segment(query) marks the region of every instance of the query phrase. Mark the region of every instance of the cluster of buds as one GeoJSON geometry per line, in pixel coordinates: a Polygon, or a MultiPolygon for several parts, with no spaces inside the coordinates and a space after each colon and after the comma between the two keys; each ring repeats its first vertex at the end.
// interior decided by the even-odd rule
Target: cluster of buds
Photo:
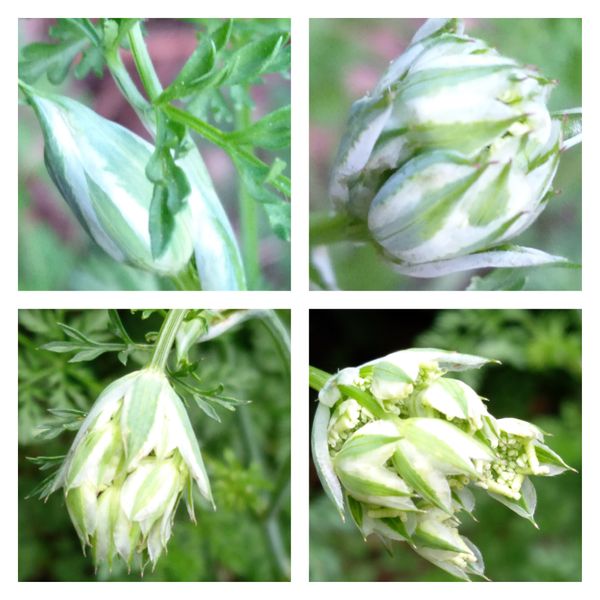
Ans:
{"type": "Polygon", "coordinates": [[[346,504],[353,519],[365,538],[373,533],[385,540],[405,541],[419,554],[437,566],[466,581],[470,575],[484,576],[483,558],[476,546],[459,533],[459,513],[472,514],[475,504],[471,486],[483,488],[492,497],[533,522],[536,498],[530,475],[556,475],[570,468],[544,441],[543,433],[531,423],[513,418],[497,419],[490,414],[481,397],[461,380],[447,376],[448,372],[477,368],[492,361],[481,357],[433,349],[411,349],[397,352],[355,368],[343,369],[329,379],[321,389],[312,432],[313,458],[323,486],[343,517],[346,504]]]}
{"type": "Polygon", "coordinates": [[[98,398],[82,425],[48,493],[63,488],[69,514],[84,549],[90,545],[96,566],[106,564],[111,567],[115,556],[120,556],[130,568],[133,564],[142,570],[149,559],[154,566],[168,543],[175,513],[180,500],[184,496],[190,518],[194,521],[193,487],[197,487],[201,495],[209,504],[213,505],[210,485],[196,438],[184,406],[162,371],[149,367],[124,376],[108,386],[98,398]]]}
{"type": "Polygon", "coordinates": [[[175,276],[185,269],[195,253],[198,273],[203,289],[214,290],[243,289],[245,285],[242,263],[234,234],[197,148],[192,147],[177,161],[190,185],[190,192],[183,205],[173,216],[172,231],[168,242],[159,256],[153,255],[150,236],[150,212],[154,186],[147,176],[147,166],[154,152],[153,146],[127,129],[102,117],[85,106],[67,97],[37,91],[23,84],[22,89],[28,102],[34,109],[41,126],[45,143],[44,157],[48,172],[72,211],[91,238],[113,259],[160,275],[175,276]]]}
{"type": "Polygon", "coordinates": [[[546,104],[555,82],[542,76],[538,71],[502,55],[482,41],[465,35],[463,23],[457,19],[429,19],[419,30],[404,53],[392,63],[371,94],[354,103],[332,173],[330,194],[337,209],[366,224],[373,239],[400,272],[418,277],[432,277],[451,272],[481,267],[526,266],[566,260],[530,248],[505,248],[506,243],[530,226],[543,210],[551,194],[551,185],[559,163],[560,151],[580,141],[580,122],[574,135],[569,131],[574,113],[579,120],[580,110],[551,114],[546,104]]]}

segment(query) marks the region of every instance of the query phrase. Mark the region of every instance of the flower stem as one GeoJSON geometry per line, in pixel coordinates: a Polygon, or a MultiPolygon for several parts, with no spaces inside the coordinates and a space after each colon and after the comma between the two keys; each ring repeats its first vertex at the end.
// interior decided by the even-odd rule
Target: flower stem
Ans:
{"type": "Polygon", "coordinates": [[[149,367],[157,370],[164,371],[166,366],[170,351],[174,342],[176,334],[184,319],[187,309],[172,309],[167,315],[162,325],[158,335],[153,354],[149,367]]]}
{"type": "Polygon", "coordinates": [[[309,366],[309,384],[314,390],[319,391],[322,389],[326,382],[331,376],[330,374],[322,370],[312,366],[309,366]]]}
{"type": "MultiPolygon", "coordinates": [[[[258,218],[256,202],[249,192],[242,177],[238,177],[239,193],[240,222],[242,238],[242,245],[244,261],[246,268],[246,272],[250,289],[255,289],[259,286],[260,272],[260,266],[258,232],[258,218]]],[[[245,129],[251,124],[251,108],[243,103],[236,111],[236,125],[238,129],[245,129]]],[[[247,151],[252,152],[252,147],[243,147],[247,151]]]]}
{"type": "Polygon", "coordinates": [[[269,333],[275,344],[278,352],[289,384],[291,375],[290,370],[290,361],[291,357],[290,338],[288,331],[277,315],[274,310],[268,310],[260,320],[269,333]]]}
{"type": "Polygon", "coordinates": [[[146,45],[141,29],[140,23],[138,21],[129,32],[128,37],[132,54],[136,68],[140,76],[144,88],[151,102],[154,102],[157,97],[162,93],[162,86],[155,70],[146,45]]]}
{"type": "Polygon", "coordinates": [[[367,227],[361,223],[344,214],[333,214],[328,212],[312,213],[310,219],[310,244],[313,246],[333,244],[338,242],[357,241],[365,241],[369,239],[367,227]]]}
{"type": "Polygon", "coordinates": [[[152,107],[140,92],[134,82],[126,68],[118,52],[116,51],[107,54],[105,57],[108,68],[117,86],[123,95],[132,107],[145,128],[155,137],[156,129],[153,117],[152,107]]]}

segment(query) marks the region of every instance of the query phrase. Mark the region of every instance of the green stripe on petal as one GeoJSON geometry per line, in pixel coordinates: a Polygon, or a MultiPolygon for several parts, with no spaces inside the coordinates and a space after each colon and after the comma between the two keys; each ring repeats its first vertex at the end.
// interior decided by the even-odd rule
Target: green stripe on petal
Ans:
{"type": "Polygon", "coordinates": [[[397,365],[389,362],[382,361],[374,364],[372,368],[371,377],[371,391],[375,398],[382,400],[389,399],[402,399],[409,395],[414,389],[414,381],[404,370],[397,365]]]}
{"type": "Polygon", "coordinates": [[[83,484],[82,486],[69,490],[64,497],[69,515],[83,546],[90,544],[90,536],[93,535],[96,529],[98,507],[96,486],[89,484],[83,484]]]}
{"type": "Polygon", "coordinates": [[[169,386],[165,396],[166,410],[169,422],[170,435],[173,436],[180,454],[191,473],[203,498],[215,508],[210,483],[202,457],[199,445],[185,407],[176,392],[169,386]]]}
{"type": "Polygon", "coordinates": [[[407,440],[400,440],[393,456],[393,463],[398,473],[407,484],[425,499],[448,514],[452,514],[452,506],[451,491],[444,473],[437,470],[431,463],[425,455],[418,451],[414,445],[407,440]]]}
{"type": "Polygon", "coordinates": [[[398,426],[402,435],[430,460],[435,467],[449,474],[464,474],[478,479],[479,475],[474,466],[473,460],[490,461],[494,459],[494,453],[481,442],[470,436],[452,424],[435,418],[411,418],[403,421],[398,426]]]}
{"type": "Polygon", "coordinates": [[[140,522],[152,522],[162,514],[171,501],[173,496],[181,492],[184,483],[175,465],[172,460],[160,462],[150,460],[139,465],[128,477],[123,485],[121,496],[121,504],[126,515],[132,520],[140,522]]]}
{"type": "Polygon", "coordinates": [[[562,458],[548,446],[540,442],[534,442],[535,453],[539,462],[540,467],[547,468],[548,472],[545,475],[552,476],[560,474],[568,470],[575,472],[577,472],[575,469],[566,464],[562,458]]]}
{"type": "Polygon", "coordinates": [[[516,268],[549,265],[572,267],[577,267],[565,257],[551,255],[537,249],[510,245],[491,250],[478,252],[474,254],[418,264],[412,264],[393,263],[393,269],[400,273],[420,278],[431,278],[463,271],[486,268],[516,268]]]}
{"type": "Polygon", "coordinates": [[[335,473],[347,491],[357,499],[367,503],[405,510],[416,510],[414,504],[409,497],[411,490],[397,474],[385,466],[393,454],[400,438],[394,425],[388,421],[376,421],[363,426],[349,438],[333,460],[335,473]]]}
{"type": "Polygon", "coordinates": [[[537,502],[537,496],[535,488],[529,478],[525,478],[521,484],[520,495],[520,500],[514,500],[503,495],[488,491],[488,495],[494,499],[507,507],[518,515],[528,520],[537,528],[539,528],[534,519],[534,515],[537,502]]]}
{"type": "Polygon", "coordinates": [[[414,539],[418,544],[435,549],[444,550],[454,552],[470,554],[470,550],[464,542],[459,534],[457,529],[448,525],[444,522],[431,518],[419,519],[414,535],[414,539]]]}
{"type": "Polygon", "coordinates": [[[482,426],[482,417],[487,414],[487,410],[479,395],[466,384],[459,380],[444,377],[437,380],[423,390],[420,397],[423,402],[435,409],[449,418],[468,420],[479,430],[482,426]]]}
{"type": "Polygon", "coordinates": [[[153,449],[155,442],[151,435],[156,427],[161,425],[156,423],[157,417],[161,412],[159,405],[159,399],[168,384],[163,374],[156,371],[145,369],[125,396],[121,419],[122,434],[127,460],[127,469],[131,468],[153,449]]]}
{"type": "Polygon", "coordinates": [[[338,389],[345,395],[357,401],[360,405],[371,413],[375,418],[386,418],[386,412],[373,395],[369,392],[365,391],[353,386],[339,384],[338,389]]]}

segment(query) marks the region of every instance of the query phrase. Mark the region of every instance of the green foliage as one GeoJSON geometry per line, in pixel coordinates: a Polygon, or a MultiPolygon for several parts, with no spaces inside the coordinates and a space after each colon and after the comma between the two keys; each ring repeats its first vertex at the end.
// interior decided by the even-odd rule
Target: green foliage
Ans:
{"type": "MultiPolygon", "coordinates": [[[[581,313],[577,311],[550,310],[546,311],[510,310],[489,311],[485,310],[440,311],[432,329],[417,337],[417,343],[422,346],[460,348],[462,352],[496,358],[506,365],[517,369],[536,372],[554,369],[564,371],[574,378],[581,378],[581,313]]],[[[477,375],[482,375],[483,371],[478,371],[477,375]]]]}
{"type": "MultiPolygon", "coordinates": [[[[207,510],[197,497],[196,526],[189,522],[180,507],[167,554],[160,559],[154,571],[145,570],[144,581],[245,580],[285,580],[289,578],[290,515],[289,486],[290,421],[288,365],[263,320],[247,320],[215,338],[192,345],[188,353],[187,365],[193,365],[205,396],[218,406],[220,423],[208,418],[192,400],[187,408],[196,434],[201,443],[218,511],[207,510]],[[235,411],[226,409],[233,397],[235,411]]],[[[39,472],[37,466],[51,465],[49,458],[65,454],[72,440],[77,412],[63,409],[70,407],[86,413],[101,390],[118,377],[148,362],[149,354],[141,341],[158,331],[163,319],[163,311],[20,311],[19,431],[19,580],[72,581],[102,580],[139,581],[139,574],[129,574],[121,561],[114,563],[112,572],[101,568],[95,576],[91,561],[83,555],[60,494],[53,494],[45,504],[33,498],[25,499],[43,482],[46,472],[39,472]],[[97,359],[84,362],[69,362],[70,353],[52,353],[39,347],[52,341],[71,341],[59,322],[67,324],[89,339],[108,343],[115,339],[136,346],[125,369],[116,351],[108,351],[97,359]],[[25,457],[40,457],[34,464],[25,457]]],[[[190,320],[220,321],[232,311],[190,311],[190,320]]],[[[279,312],[285,330],[289,327],[289,312],[279,312]]],[[[170,376],[183,377],[175,369],[170,376]]]]}
{"type": "Polygon", "coordinates": [[[39,310],[20,310],[19,316],[19,441],[23,444],[29,444],[33,442],[37,432],[48,417],[47,411],[51,409],[70,409],[87,410],[90,395],[94,396],[102,390],[102,385],[96,381],[93,373],[89,366],[83,363],[68,362],[66,358],[40,348],[48,340],[54,340],[58,343],[68,343],[66,334],[59,323],[68,319],[73,326],[85,328],[91,335],[101,336],[108,322],[106,312],[93,311],[83,314],[74,314],[63,311],[52,312],[39,310]]]}
{"type": "MultiPolygon", "coordinates": [[[[484,491],[475,489],[476,499],[475,521],[464,519],[462,532],[477,545],[485,558],[486,574],[495,581],[581,581],[581,491],[582,473],[581,352],[581,312],[572,310],[438,310],[432,324],[421,329],[409,339],[402,337],[403,346],[441,347],[500,359],[503,364],[459,374],[488,400],[490,410],[498,417],[514,417],[528,420],[552,435],[550,444],[578,473],[565,474],[563,478],[535,478],[538,499],[535,517],[539,530],[490,498],[484,491]]],[[[365,543],[349,518],[343,524],[330,500],[324,495],[315,473],[311,479],[310,527],[310,577],[312,581],[439,581],[453,579],[421,559],[403,544],[394,544],[390,553],[376,536],[370,536],[365,543]]],[[[407,324],[420,312],[392,311],[398,315],[386,325],[397,333],[407,324]]],[[[378,329],[373,327],[359,330],[357,334],[371,340],[372,356],[378,355],[378,329]]],[[[348,365],[347,357],[352,354],[352,348],[344,348],[336,359],[341,365],[348,365]]],[[[346,318],[368,322],[368,311],[354,312],[346,318]]],[[[338,325],[337,320],[330,325],[334,333],[338,325]]]]}
{"type": "Polygon", "coordinates": [[[105,62],[100,47],[100,38],[96,27],[87,19],[59,19],[56,25],[50,28],[49,35],[56,41],[49,43],[32,43],[22,48],[19,63],[19,78],[29,83],[33,83],[45,74],[52,85],[57,85],[63,82],[67,76],[75,59],[81,55],[80,59],[74,70],[76,78],[83,79],[92,71],[98,76],[102,75],[105,62]]]}
{"type": "MultiPolygon", "coordinates": [[[[198,46],[177,76],[161,94],[156,102],[159,108],[175,99],[185,98],[188,109],[197,119],[170,110],[166,112],[172,120],[189,127],[202,135],[207,133],[205,124],[197,121],[198,117],[206,119],[214,106],[213,116],[220,120],[232,122],[254,105],[249,87],[259,82],[264,75],[271,73],[290,74],[289,22],[275,25],[276,31],[255,32],[247,21],[241,29],[233,20],[228,20],[214,29],[201,30],[198,46]],[[229,87],[229,102],[227,96],[225,86],[229,87]]],[[[286,165],[278,156],[269,167],[250,150],[254,146],[275,150],[288,149],[290,142],[290,107],[286,106],[275,110],[254,123],[244,124],[232,131],[222,131],[215,128],[210,128],[210,139],[227,151],[239,172],[244,185],[248,187],[250,195],[264,206],[271,228],[276,235],[287,242],[290,238],[290,209],[288,199],[290,195],[289,185],[282,173],[286,165]],[[268,190],[272,185],[276,191],[268,190]]]]}

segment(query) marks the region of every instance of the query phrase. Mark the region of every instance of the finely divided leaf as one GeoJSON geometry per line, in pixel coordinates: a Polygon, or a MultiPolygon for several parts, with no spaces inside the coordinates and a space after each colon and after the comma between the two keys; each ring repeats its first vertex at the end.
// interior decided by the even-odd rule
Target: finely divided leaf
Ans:
{"type": "Polygon", "coordinates": [[[290,122],[291,108],[289,104],[268,114],[258,121],[243,129],[234,131],[227,134],[227,140],[243,145],[256,146],[268,149],[278,149],[290,146],[290,122]]]}
{"type": "Polygon", "coordinates": [[[57,85],[64,81],[75,59],[81,54],[81,59],[75,69],[75,76],[80,79],[92,71],[98,76],[102,75],[104,64],[103,54],[98,46],[99,38],[94,26],[86,19],[59,19],[58,23],[50,29],[50,36],[58,40],[54,43],[32,43],[22,48],[19,61],[19,78],[29,83],[33,83],[45,74],[50,82],[57,85]]]}

